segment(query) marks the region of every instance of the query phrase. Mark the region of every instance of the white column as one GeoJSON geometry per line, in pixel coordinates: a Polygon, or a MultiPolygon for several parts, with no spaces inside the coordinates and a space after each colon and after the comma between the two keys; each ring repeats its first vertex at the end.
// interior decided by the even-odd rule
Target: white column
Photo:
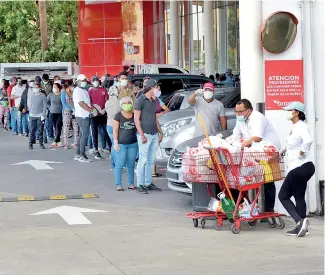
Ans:
{"type": "Polygon", "coordinates": [[[227,68],[227,22],[227,9],[228,8],[224,7],[223,8],[219,8],[219,14],[218,18],[219,22],[218,21],[219,33],[219,39],[218,37],[219,47],[219,73],[225,73],[225,72],[227,68]]]}
{"type": "Polygon", "coordinates": [[[262,48],[260,40],[260,31],[262,23],[262,1],[250,0],[239,0],[239,16],[240,50],[240,68],[241,90],[241,98],[245,98],[251,101],[254,109],[257,102],[264,102],[264,72],[262,48]],[[252,76],[254,76],[254,80],[252,83],[252,76]]]}
{"type": "Polygon", "coordinates": [[[205,53],[205,72],[206,76],[213,75],[215,75],[215,71],[214,42],[214,21],[213,6],[213,2],[208,0],[204,0],[204,31],[205,53]]]}
{"type": "Polygon", "coordinates": [[[171,0],[170,3],[170,39],[171,59],[171,64],[175,65],[179,65],[179,40],[178,11],[178,1],[171,0]]]}
{"type": "Polygon", "coordinates": [[[325,135],[325,112],[324,110],[325,100],[323,83],[324,79],[324,17],[325,5],[324,1],[316,1],[311,3],[312,7],[312,50],[314,83],[316,119],[316,129],[314,146],[316,149],[316,173],[317,182],[316,180],[317,192],[317,204],[318,212],[321,208],[320,203],[319,184],[319,180],[325,180],[325,157],[324,159],[325,149],[324,143],[325,135]]]}

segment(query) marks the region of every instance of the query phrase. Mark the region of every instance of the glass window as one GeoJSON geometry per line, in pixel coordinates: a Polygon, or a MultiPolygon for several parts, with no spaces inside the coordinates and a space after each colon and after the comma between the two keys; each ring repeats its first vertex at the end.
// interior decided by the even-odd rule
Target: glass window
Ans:
{"type": "Polygon", "coordinates": [[[159,73],[162,74],[172,73],[177,74],[182,74],[184,73],[179,70],[180,69],[170,68],[158,68],[159,73]]]}
{"type": "Polygon", "coordinates": [[[158,81],[159,87],[160,85],[162,95],[160,97],[162,101],[167,102],[171,99],[171,94],[172,96],[174,92],[178,90],[183,89],[184,85],[183,84],[182,79],[173,78],[171,79],[161,79],[158,81]]]}
{"type": "Polygon", "coordinates": [[[184,96],[182,95],[177,94],[173,96],[168,105],[168,107],[171,111],[180,110],[183,100],[184,100],[184,96]]]}

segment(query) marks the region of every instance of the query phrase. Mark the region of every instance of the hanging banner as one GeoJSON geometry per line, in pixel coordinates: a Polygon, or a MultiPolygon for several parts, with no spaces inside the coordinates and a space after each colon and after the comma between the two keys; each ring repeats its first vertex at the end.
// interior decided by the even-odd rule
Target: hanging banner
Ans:
{"type": "Polygon", "coordinates": [[[303,60],[265,60],[265,110],[282,110],[283,107],[294,101],[299,101],[304,103],[304,90],[303,67],[303,60]]]}

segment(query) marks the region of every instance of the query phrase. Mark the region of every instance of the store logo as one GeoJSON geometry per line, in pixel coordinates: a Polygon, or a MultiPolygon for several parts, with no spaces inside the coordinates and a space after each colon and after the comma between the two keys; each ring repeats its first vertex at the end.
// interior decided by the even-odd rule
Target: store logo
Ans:
{"type": "Polygon", "coordinates": [[[287,102],[283,102],[275,100],[273,101],[277,106],[281,107],[285,107],[291,103],[293,101],[287,102]]]}
{"type": "Polygon", "coordinates": [[[125,44],[124,42],[124,47],[126,55],[130,55],[139,54],[140,50],[140,47],[139,46],[135,46],[134,47],[133,42],[126,42],[125,44]]]}

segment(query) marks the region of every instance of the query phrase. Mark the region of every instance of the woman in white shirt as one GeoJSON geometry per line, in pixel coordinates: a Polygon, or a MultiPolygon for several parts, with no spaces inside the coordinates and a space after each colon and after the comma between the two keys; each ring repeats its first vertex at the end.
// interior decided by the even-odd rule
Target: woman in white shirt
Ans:
{"type": "Polygon", "coordinates": [[[288,120],[291,120],[293,124],[292,130],[287,138],[284,146],[281,150],[282,157],[287,152],[288,160],[288,173],[279,192],[279,199],[284,207],[297,224],[293,230],[286,232],[287,235],[301,237],[305,236],[308,231],[309,220],[306,217],[306,206],[305,195],[308,182],[315,172],[315,166],[310,160],[308,156],[313,140],[310,133],[308,125],[304,122],[306,118],[305,115],[305,107],[303,103],[299,102],[293,102],[283,109],[288,112],[288,120]],[[291,201],[291,197],[295,198],[296,205],[291,201]]]}

